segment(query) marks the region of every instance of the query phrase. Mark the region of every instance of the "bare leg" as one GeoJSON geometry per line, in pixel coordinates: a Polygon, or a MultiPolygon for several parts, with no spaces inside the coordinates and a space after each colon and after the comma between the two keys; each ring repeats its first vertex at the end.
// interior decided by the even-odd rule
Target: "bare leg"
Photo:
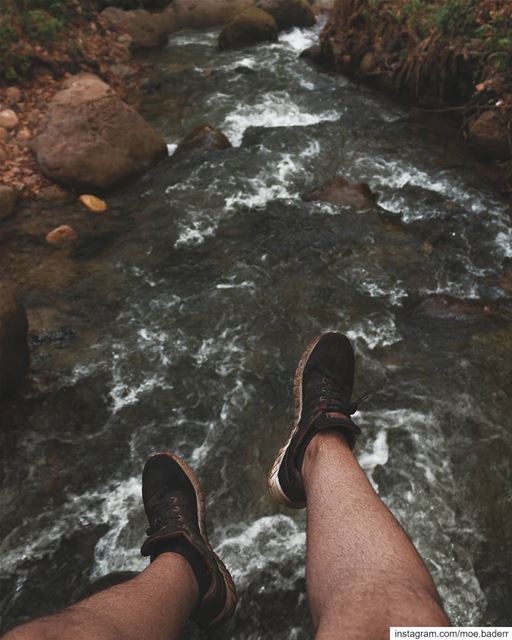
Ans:
{"type": "Polygon", "coordinates": [[[180,637],[184,625],[196,605],[198,597],[198,586],[190,565],[182,556],[172,553],[163,553],[142,573],[130,581],[98,593],[74,605],[55,615],[39,619],[14,629],[5,636],[4,640],[139,640],[150,638],[154,640],[175,640],[180,637]]]}
{"type": "Polygon", "coordinates": [[[307,585],[309,602],[314,622],[317,628],[317,640],[388,640],[390,626],[448,626],[449,622],[442,608],[437,591],[426,567],[402,528],[374,491],[343,437],[332,431],[316,435],[306,449],[302,472],[307,499],[307,585]]]}

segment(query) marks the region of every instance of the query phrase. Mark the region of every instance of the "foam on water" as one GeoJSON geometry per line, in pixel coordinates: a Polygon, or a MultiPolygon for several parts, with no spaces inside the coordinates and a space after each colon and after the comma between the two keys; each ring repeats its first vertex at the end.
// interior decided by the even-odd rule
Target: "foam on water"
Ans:
{"type": "MultiPolygon", "coordinates": [[[[304,170],[306,161],[320,155],[320,144],[316,141],[308,141],[306,147],[298,154],[291,154],[287,153],[278,155],[273,154],[274,162],[272,166],[266,167],[257,175],[251,178],[247,178],[243,188],[225,199],[225,210],[229,212],[235,210],[239,207],[260,208],[264,207],[272,200],[298,200],[300,196],[297,180],[304,170]]],[[[267,153],[264,149],[263,153],[267,153]]]]}
{"type": "Polygon", "coordinates": [[[372,350],[378,347],[382,347],[389,346],[401,340],[401,338],[396,328],[394,318],[390,313],[379,315],[378,321],[371,317],[367,317],[360,321],[352,324],[352,328],[346,333],[349,338],[354,341],[361,339],[367,344],[368,348],[372,350]]]}
{"type": "Polygon", "coordinates": [[[307,29],[293,28],[293,29],[279,33],[279,43],[284,45],[293,51],[299,53],[317,43],[318,33],[318,29],[307,29]]]}
{"type": "Polygon", "coordinates": [[[270,92],[259,98],[253,103],[248,102],[240,103],[225,118],[221,128],[235,146],[240,146],[245,130],[249,127],[281,127],[308,126],[327,121],[336,121],[341,117],[341,111],[329,109],[316,113],[311,113],[305,108],[291,101],[289,93],[280,91],[278,92],[270,92]]]}
{"type": "Polygon", "coordinates": [[[239,589],[243,589],[256,579],[261,570],[270,565],[279,565],[289,563],[297,564],[297,570],[284,581],[280,575],[279,586],[281,590],[290,589],[298,577],[303,577],[305,552],[306,534],[303,526],[290,517],[280,514],[260,518],[249,523],[240,523],[221,533],[222,542],[217,547],[218,552],[225,560],[239,589]]]}
{"type": "MultiPolygon", "coordinates": [[[[476,576],[472,561],[473,547],[478,541],[478,533],[470,513],[461,516],[459,503],[464,497],[453,477],[441,424],[436,413],[416,411],[409,408],[359,412],[358,419],[366,435],[363,450],[359,455],[359,459],[375,488],[379,491],[379,483],[375,478],[376,469],[391,464],[398,482],[401,477],[400,492],[386,488],[381,496],[405,527],[433,572],[436,583],[449,612],[456,617],[453,623],[471,625],[478,620],[485,605],[485,599],[476,576]],[[408,434],[412,447],[390,452],[387,441],[392,431],[408,434]],[[446,545],[439,544],[440,531],[446,539],[446,545]],[[454,533],[461,542],[454,543],[454,533]]],[[[432,404],[431,399],[425,398],[426,404],[432,404]]],[[[440,416],[445,414],[440,407],[440,416]]]]}

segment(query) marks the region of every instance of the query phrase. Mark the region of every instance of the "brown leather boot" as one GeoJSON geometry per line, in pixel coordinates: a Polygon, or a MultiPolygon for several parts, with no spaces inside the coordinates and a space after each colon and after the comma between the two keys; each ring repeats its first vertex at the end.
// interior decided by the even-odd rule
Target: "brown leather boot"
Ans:
{"type": "Polygon", "coordinates": [[[197,570],[199,564],[199,574],[205,578],[198,580],[200,591],[199,602],[192,616],[201,627],[210,628],[222,624],[233,615],[237,602],[236,591],[231,577],[226,567],[212,549],[208,540],[205,525],[205,512],[204,499],[197,477],[181,458],[171,453],[159,453],[149,458],[143,470],[142,489],[144,506],[150,526],[147,532],[148,536],[141,549],[142,556],[151,556],[151,560],[166,551],[175,551],[192,560],[191,564],[197,579],[197,570]]]}
{"type": "Polygon", "coordinates": [[[268,484],[271,495],[279,502],[286,506],[299,509],[306,506],[306,499],[301,474],[302,464],[306,448],[314,435],[324,430],[335,430],[343,434],[352,450],[360,431],[359,427],[349,417],[357,411],[357,402],[350,402],[353,389],[355,364],[353,349],[348,339],[342,333],[330,332],[318,337],[309,344],[299,362],[294,379],[295,417],[288,440],[280,450],[268,477],[268,484]]]}

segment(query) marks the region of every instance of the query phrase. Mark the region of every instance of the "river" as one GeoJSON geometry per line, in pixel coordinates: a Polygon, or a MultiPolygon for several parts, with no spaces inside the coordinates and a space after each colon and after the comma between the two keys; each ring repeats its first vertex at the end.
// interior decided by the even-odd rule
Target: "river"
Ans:
{"type": "MultiPolygon", "coordinates": [[[[511,327],[502,313],[431,314],[420,303],[438,294],[495,305],[511,299],[497,277],[505,260],[512,257],[510,211],[480,180],[472,165],[448,139],[426,127],[406,109],[343,77],[320,73],[297,55],[318,39],[319,27],[282,34],[278,43],[219,54],[216,48],[217,31],[181,32],[150,60],[161,85],[146,97],[142,111],[173,147],[193,127],[204,122],[222,129],[234,145],[232,149],[170,160],[108,199],[110,232],[67,259],[67,271],[48,265],[61,278],[52,293],[31,292],[28,301],[59,328],[32,327],[33,381],[24,399],[0,408],[2,457],[1,627],[53,610],[88,592],[90,584],[112,572],[141,570],[146,562],[138,554],[146,526],[140,500],[140,472],[148,454],[168,448],[187,458],[206,488],[210,538],[233,574],[241,599],[235,620],[213,636],[220,638],[290,640],[311,637],[304,582],[305,516],[276,506],[267,494],[264,477],[291,419],[291,378],[298,356],[309,339],[325,329],[343,330],[353,341],[357,355],[356,394],[371,394],[357,418],[363,429],[357,455],[381,496],[405,526],[431,569],[454,624],[512,624],[512,547],[512,458],[511,327]],[[300,194],[336,174],[370,183],[388,214],[301,201],[300,194]]],[[[208,637],[190,628],[188,636],[208,637]]]]}

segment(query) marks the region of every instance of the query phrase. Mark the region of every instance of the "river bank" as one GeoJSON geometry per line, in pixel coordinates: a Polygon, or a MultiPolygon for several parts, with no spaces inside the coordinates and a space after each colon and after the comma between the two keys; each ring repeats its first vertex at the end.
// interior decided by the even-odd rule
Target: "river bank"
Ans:
{"type": "Polygon", "coordinates": [[[452,120],[459,129],[459,137],[469,151],[482,161],[490,164],[485,171],[503,194],[511,196],[512,172],[510,133],[512,106],[512,82],[510,53],[512,42],[512,14],[507,3],[500,0],[451,0],[447,2],[416,0],[388,0],[381,2],[366,0],[336,0],[332,14],[321,36],[321,48],[316,58],[323,64],[408,101],[425,113],[442,114],[452,120]]]}

